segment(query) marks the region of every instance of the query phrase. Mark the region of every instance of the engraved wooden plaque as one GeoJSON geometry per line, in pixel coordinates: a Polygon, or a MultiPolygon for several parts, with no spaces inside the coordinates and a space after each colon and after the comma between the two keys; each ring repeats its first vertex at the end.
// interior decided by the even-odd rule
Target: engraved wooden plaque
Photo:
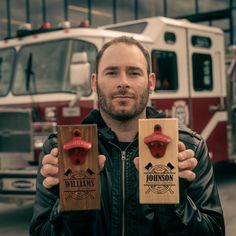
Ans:
{"type": "Polygon", "coordinates": [[[87,210],[92,209],[100,209],[100,185],[99,176],[98,153],[97,130],[97,125],[62,125],[58,127],[59,160],[59,177],[61,211],[87,210]]]}
{"type": "Polygon", "coordinates": [[[139,122],[139,189],[140,203],[145,204],[175,204],[179,203],[179,186],[178,163],[178,120],[175,118],[167,118],[163,119],[140,119],[139,122]]]}

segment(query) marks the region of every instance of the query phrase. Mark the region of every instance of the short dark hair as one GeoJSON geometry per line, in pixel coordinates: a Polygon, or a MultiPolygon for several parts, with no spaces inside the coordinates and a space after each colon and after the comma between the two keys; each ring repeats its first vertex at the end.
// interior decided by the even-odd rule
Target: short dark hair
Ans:
{"type": "Polygon", "coordinates": [[[150,58],[148,50],[144,48],[144,46],[138,41],[131,37],[124,36],[120,36],[120,37],[115,38],[108,42],[104,44],[100,51],[98,53],[96,57],[96,66],[95,71],[97,75],[98,73],[98,69],[100,61],[106,49],[115,44],[122,43],[129,45],[134,45],[138,47],[140,49],[144,56],[146,60],[147,64],[147,73],[149,76],[150,72],[150,58]]]}

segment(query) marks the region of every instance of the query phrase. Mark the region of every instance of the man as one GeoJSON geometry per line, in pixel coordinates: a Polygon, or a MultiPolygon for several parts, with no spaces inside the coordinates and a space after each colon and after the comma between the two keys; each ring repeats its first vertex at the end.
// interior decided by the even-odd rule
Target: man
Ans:
{"type": "Polygon", "coordinates": [[[97,55],[96,74],[92,74],[92,90],[97,93],[100,109],[92,111],[82,123],[87,124],[96,123],[98,127],[99,149],[99,156],[101,188],[101,210],[70,212],[60,212],[60,206],[58,202],[58,152],[56,135],[51,135],[44,145],[42,164],[38,175],[36,201],[30,231],[31,235],[77,235],[126,236],[177,235],[205,235],[209,236],[224,235],[224,222],[222,210],[213,174],[212,166],[205,143],[200,136],[190,130],[180,129],[179,134],[180,138],[178,159],[179,163],[180,191],[180,205],[156,205],[140,204],[138,197],[138,135],[138,119],[147,118],[164,117],[147,105],[149,95],[155,88],[155,75],[150,72],[149,54],[136,40],[124,36],[108,42],[97,55]]]}

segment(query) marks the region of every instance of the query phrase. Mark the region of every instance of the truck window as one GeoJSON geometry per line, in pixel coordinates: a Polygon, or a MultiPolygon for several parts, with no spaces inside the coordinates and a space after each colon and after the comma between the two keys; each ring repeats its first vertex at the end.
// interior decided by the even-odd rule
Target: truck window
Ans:
{"type": "Polygon", "coordinates": [[[8,93],[10,86],[11,80],[13,73],[13,66],[16,53],[14,49],[13,48],[9,48],[7,49],[1,49],[0,52],[0,96],[4,96],[8,93]]]}
{"type": "MultiPolygon", "coordinates": [[[[83,52],[87,53],[88,61],[90,64],[91,72],[94,71],[95,59],[97,51],[96,47],[92,44],[84,41],[67,39],[67,40],[54,41],[38,44],[33,44],[22,47],[19,52],[13,86],[13,93],[16,95],[50,93],[62,92],[75,93],[77,89],[70,85],[69,75],[71,59],[74,52],[83,52]]],[[[91,92],[89,78],[86,86],[85,86],[88,91],[86,91],[86,96],[91,92]]]]}
{"type": "Polygon", "coordinates": [[[170,51],[153,50],[151,54],[152,60],[152,65],[153,71],[156,75],[156,86],[155,91],[168,90],[177,90],[178,88],[178,81],[177,60],[176,52],[170,51]]]}
{"type": "Polygon", "coordinates": [[[211,55],[207,54],[193,53],[192,58],[193,78],[193,82],[194,90],[197,91],[211,91],[213,88],[212,69],[212,60],[211,55]]]}
{"type": "Polygon", "coordinates": [[[126,32],[131,33],[142,34],[145,29],[147,25],[147,22],[140,22],[138,23],[125,25],[117,26],[107,27],[106,29],[110,30],[126,32]]]}
{"type": "Polygon", "coordinates": [[[207,37],[194,35],[193,37],[192,35],[191,42],[194,47],[205,48],[211,48],[212,44],[211,38],[207,37]]]}
{"type": "Polygon", "coordinates": [[[176,41],[176,37],[175,33],[171,32],[165,32],[164,37],[164,39],[167,44],[174,44],[176,41]]]}

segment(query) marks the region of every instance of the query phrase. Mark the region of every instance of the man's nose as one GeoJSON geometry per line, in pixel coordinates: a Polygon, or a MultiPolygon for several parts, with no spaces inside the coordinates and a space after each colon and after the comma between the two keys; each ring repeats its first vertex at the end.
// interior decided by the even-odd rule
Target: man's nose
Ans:
{"type": "Polygon", "coordinates": [[[119,83],[118,86],[121,87],[129,87],[128,77],[126,73],[125,72],[121,72],[123,73],[120,73],[119,83]]]}

